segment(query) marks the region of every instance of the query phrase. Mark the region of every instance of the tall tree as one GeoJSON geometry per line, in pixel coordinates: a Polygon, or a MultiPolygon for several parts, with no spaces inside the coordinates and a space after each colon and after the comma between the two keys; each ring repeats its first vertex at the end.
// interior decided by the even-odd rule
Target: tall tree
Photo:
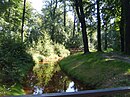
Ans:
{"type": "Polygon", "coordinates": [[[125,10],[124,8],[125,12],[126,22],[125,35],[125,53],[129,55],[130,55],[130,43],[129,45],[130,41],[130,37],[129,39],[130,35],[130,1],[128,0],[124,0],[124,3],[125,7],[124,5],[125,10]]]}
{"type": "Polygon", "coordinates": [[[73,38],[75,35],[75,30],[76,24],[75,26],[76,21],[76,17],[74,12],[74,16],[73,27],[73,38]]]}
{"type": "Polygon", "coordinates": [[[52,8],[51,17],[52,22],[51,29],[51,38],[54,42],[55,38],[54,40],[54,34],[56,29],[55,25],[56,17],[56,12],[58,5],[58,0],[54,0],[56,1],[54,3],[53,0],[51,0],[51,10],[52,8]],[[53,6],[53,4],[54,4],[54,5],[53,6]]]}
{"type": "Polygon", "coordinates": [[[98,45],[98,49],[97,47],[98,51],[102,51],[101,48],[101,25],[100,12],[100,6],[99,8],[100,4],[99,6],[99,0],[97,0],[97,24],[98,22],[97,27],[97,35],[98,45]]]}
{"type": "Polygon", "coordinates": [[[84,54],[88,53],[89,51],[88,43],[88,39],[86,29],[85,16],[83,8],[83,4],[82,0],[74,0],[75,5],[77,14],[80,22],[81,24],[82,31],[82,35],[84,47],[84,54]]]}
{"type": "Polygon", "coordinates": [[[121,52],[124,52],[124,40],[125,26],[125,19],[124,8],[125,4],[124,6],[124,0],[121,0],[121,14],[120,27],[120,33],[121,47],[121,52]]]}
{"type": "Polygon", "coordinates": [[[24,25],[25,17],[26,5],[26,0],[24,0],[24,2],[23,13],[22,20],[22,24],[21,35],[21,39],[23,43],[24,41],[24,25]]]}
{"type": "MultiPolygon", "coordinates": [[[[56,0],[46,0],[48,1],[45,6],[47,6],[43,8],[42,11],[44,15],[42,16],[43,20],[42,18],[43,22],[43,29],[47,30],[45,31],[49,33],[52,40],[53,41],[57,43],[66,44],[67,46],[67,42],[69,42],[70,33],[72,33],[73,28],[72,28],[73,26],[71,18],[69,18],[67,14],[68,10],[69,9],[66,9],[66,13],[65,18],[64,20],[64,1],[56,0]],[[66,32],[65,30],[66,28],[66,32]]],[[[69,6],[66,1],[66,8],[69,6]]]]}
{"type": "Polygon", "coordinates": [[[104,36],[105,40],[104,45],[104,50],[107,50],[108,45],[107,40],[108,42],[107,37],[107,33],[108,35],[107,30],[107,24],[108,23],[104,22],[104,30],[105,38],[104,36]]]}
{"type": "Polygon", "coordinates": [[[64,31],[66,31],[66,0],[63,0],[64,4],[64,31]]]}

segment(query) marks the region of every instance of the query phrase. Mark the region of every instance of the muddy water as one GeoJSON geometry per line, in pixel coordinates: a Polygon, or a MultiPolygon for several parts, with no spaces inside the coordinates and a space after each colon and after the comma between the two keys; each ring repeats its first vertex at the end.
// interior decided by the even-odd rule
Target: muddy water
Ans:
{"type": "MultiPolygon", "coordinates": [[[[33,73],[30,73],[28,77],[27,78],[26,83],[24,85],[24,90],[26,93],[27,94],[34,94],[34,95],[46,93],[51,93],[66,92],[74,92],[84,90],[88,89],[87,88],[86,86],[78,82],[73,80],[63,73],[64,72],[60,70],[62,69],[57,70],[56,71],[57,67],[54,67],[53,70],[52,69],[50,73],[51,73],[48,77],[48,73],[43,72],[45,70],[42,70],[43,75],[39,77],[38,74],[41,73],[40,69],[37,73],[37,75],[33,73]],[[43,78],[40,78],[41,77],[43,78]]],[[[47,68],[41,68],[46,70],[45,71],[49,68],[49,67],[47,68]]]]}

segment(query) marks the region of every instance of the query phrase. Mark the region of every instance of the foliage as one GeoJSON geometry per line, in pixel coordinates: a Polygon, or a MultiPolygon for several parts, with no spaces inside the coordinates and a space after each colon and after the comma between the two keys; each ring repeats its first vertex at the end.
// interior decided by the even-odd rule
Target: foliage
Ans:
{"type": "Polygon", "coordinates": [[[43,37],[40,37],[43,39],[40,39],[39,44],[36,46],[38,46],[37,51],[40,51],[40,55],[41,54],[45,56],[50,56],[55,53],[54,52],[54,51],[52,42],[49,35],[46,33],[44,33],[43,37]]]}
{"type": "Polygon", "coordinates": [[[42,24],[44,29],[45,29],[46,32],[48,32],[53,42],[59,43],[62,44],[66,44],[67,40],[68,41],[73,28],[73,26],[71,18],[70,19],[68,15],[66,15],[66,26],[64,26],[63,8],[63,3],[59,2],[59,0],[45,0],[47,1],[44,8],[42,10],[43,14],[42,18],[43,24],[42,24]]]}
{"type": "MultiPolygon", "coordinates": [[[[42,73],[49,73],[53,71],[55,67],[53,65],[47,66],[41,66],[37,63],[43,59],[51,59],[51,58],[55,59],[61,57],[65,57],[69,55],[69,51],[65,48],[78,48],[83,46],[82,40],[81,25],[78,19],[72,22],[72,17],[67,13],[70,12],[75,13],[75,7],[73,2],[74,0],[64,2],[64,0],[47,0],[42,9],[42,14],[35,12],[29,2],[26,3],[25,23],[24,30],[24,37],[25,43],[20,43],[21,21],[23,6],[23,0],[0,0],[0,37],[1,35],[0,42],[0,82],[10,84],[17,82],[21,84],[23,79],[30,70],[32,70],[34,64],[32,60],[33,60],[31,56],[35,56],[34,60],[36,61],[36,66],[34,69],[38,76],[42,77],[42,73]],[[38,75],[38,70],[41,70],[39,74],[38,75]],[[45,67],[46,71],[42,71],[45,67]]],[[[121,64],[122,62],[119,63],[117,60],[111,61],[112,60],[107,61],[97,53],[92,54],[83,56],[77,55],[67,58],[66,62],[62,62],[68,65],[62,67],[70,73],[74,73],[74,76],[81,75],[80,72],[82,72],[85,77],[87,81],[86,83],[89,83],[89,81],[93,81],[93,84],[99,86],[101,85],[103,81],[107,81],[108,78],[113,78],[120,73],[116,68],[124,72],[127,67],[123,67],[121,64]],[[93,78],[91,76],[87,77],[86,76],[90,74],[90,71],[93,78]],[[97,74],[96,74],[90,70],[95,70],[97,74]],[[107,62],[110,62],[109,67],[107,62]],[[96,80],[97,77],[101,79],[96,80]],[[118,63],[118,66],[114,65],[118,63]],[[78,73],[74,71],[78,70],[78,73]],[[107,75],[109,71],[110,75],[107,75]],[[86,71],[84,72],[80,70],[86,71]],[[70,65],[73,64],[73,66],[70,65]],[[72,71],[69,70],[72,69],[72,71]],[[103,77],[106,76],[106,78],[103,77]]],[[[119,33],[120,28],[121,14],[121,0],[100,0],[100,8],[102,37],[102,48],[107,48],[104,50],[111,51],[120,51],[120,37],[125,35],[119,33]]],[[[96,36],[97,20],[96,18],[97,14],[96,8],[97,0],[83,0],[82,6],[83,10],[79,11],[81,12],[80,16],[83,12],[84,9],[85,15],[85,21],[87,29],[89,42],[89,49],[97,49],[97,40],[96,36]]],[[[47,75],[43,77],[48,78],[45,82],[46,83],[48,82],[52,75],[47,75]]],[[[124,30],[127,23],[124,23],[124,30]]],[[[84,77],[78,78],[84,80],[84,77]]],[[[1,86],[3,89],[7,86],[1,86]]],[[[125,15],[126,10],[122,13],[125,15]]],[[[124,41],[127,36],[127,34],[124,38],[124,41]]],[[[80,2],[82,0],[76,0],[80,2]]],[[[129,36],[128,38],[128,44],[129,42],[129,36]]],[[[77,17],[75,14],[75,19],[77,17]]],[[[127,22],[127,19],[124,21],[127,22]]]]}
{"type": "Polygon", "coordinates": [[[55,43],[51,40],[49,35],[47,34],[49,33],[43,32],[41,37],[39,38],[38,43],[34,43],[34,47],[33,47],[31,52],[29,52],[33,54],[31,55],[35,55],[35,53],[39,54],[39,56],[42,55],[44,57],[54,57],[52,58],[59,57],[65,57],[69,55],[69,51],[66,49],[64,45],[57,43],[55,43]]]}
{"type": "Polygon", "coordinates": [[[82,37],[81,36],[77,34],[78,35],[73,36],[75,37],[70,37],[66,45],[68,49],[69,48],[79,48],[83,46],[82,39],[82,37]]]}
{"type": "Polygon", "coordinates": [[[56,55],[58,55],[58,56],[63,58],[68,56],[69,54],[70,56],[70,52],[65,48],[65,46],[57,43],[57,45],[55,42],[54,46],[54,50],[56,55]]]}
{"type": "MultiPolygon", "coordinates": [[[[120,51],[120,42],[118,42],[119,40],[119,31],[116,31],[111,29],[111,30],[108,31],[107,36],[107,48],[110,48],[114,50],[115,51],[120,51]]],[[[102,47],[104,48],[105,42],[104,38],[105,40],[105,35],[103,32],[102,37],[103,41],[101,42],[103,43],[102,47]]]]}
{"type": "Polygon", "coordinates": [[[15,82],[22,83],[23,78],[25,77],[27,73],[31,70],[34,64],[32,57],[26,52],[27,48],[26,50],[26,45],[25,45],[17,40],[13,39],[9,37],[4,37],[4,38],[0,40],[0,65],[1,63],[0,70],[0,82],[8,84],[15,83],[15,82]]]}

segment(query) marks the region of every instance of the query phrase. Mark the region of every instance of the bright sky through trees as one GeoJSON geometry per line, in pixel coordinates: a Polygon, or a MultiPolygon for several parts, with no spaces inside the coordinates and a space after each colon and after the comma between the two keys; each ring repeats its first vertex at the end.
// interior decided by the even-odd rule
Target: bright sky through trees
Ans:
{"type": "Polygon", "coordinates": [[[43,4],[43,2],[46,0],[29,0],[31,3],[34,9],[35,9],[39,12],[41,12],[41,11],[43,4]]]}
{"type": "MultiPolygon", "coordinates": [[[[30,1],[34,9],[36,9],[40,14],[41,12],[41,8],[42,10],[43,4],[44,4],[46,0],[27,0],[30,1]]],[[[72,18],[73,21],[74,16],[73,18],[73,13],[72,12],[68,12],[69,17],[72,18]]]]}

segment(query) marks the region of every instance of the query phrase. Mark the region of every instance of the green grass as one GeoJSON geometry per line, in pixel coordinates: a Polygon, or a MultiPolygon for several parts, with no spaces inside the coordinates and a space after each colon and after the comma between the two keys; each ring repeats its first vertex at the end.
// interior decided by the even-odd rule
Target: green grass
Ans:
{"type": "Polygon", "coordinates": [[[9,87],[6,86],[8,85],[0,85],[0,96],[7,96],[16,95],[14,96],[19,95],[25,95],[25,94],[24,90],[23,90],[21,85],[19,84],[15,84],[9,87]]]}
{"type": "Polygon", "coordinates": [[[85,55],[81,54],[83,53],[78,53],[70,56],[64,59],[60,62],[60,67],[69,75],[73,78],[74,78],[82,82],[88,86],[95,88],[107,88],[114,87],[125,86],[130,85],[129,79],[130,80],[128,76],[129,76],[130,72],[130,64],[122,61],[121,60],[109,59],[103,57],[102,54],[104,53],[100,53],[95,52],[85,55]]]}

